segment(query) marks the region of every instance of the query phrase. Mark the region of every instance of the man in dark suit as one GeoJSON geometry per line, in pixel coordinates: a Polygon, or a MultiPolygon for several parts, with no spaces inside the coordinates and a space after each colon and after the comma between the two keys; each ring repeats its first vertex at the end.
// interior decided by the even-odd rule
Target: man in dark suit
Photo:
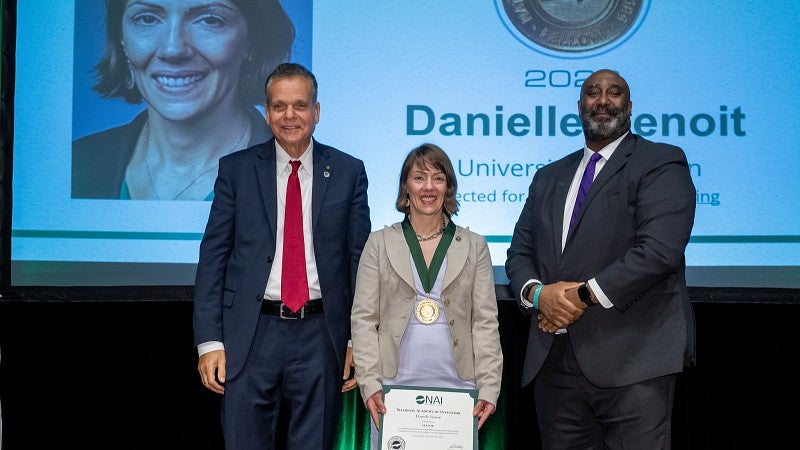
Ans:
{"type": "Polygon", "coordinates": [[[340,409],[342,391],[356,387],[350,374],[352,364],[349,319],[359,258],[370,229],[366,175],[363,162],[311,138],[320,113],[314,74],[298,64],[282,64],[267,78],[267,122],[275,137],[269,141],[221,158],[207,227],[201,244],[194,299],[194,335],[200,356],[198,367],[204,387],[222,395],[222,424],[227,449],[275,449],[277,419],[282,401],[290,412],[286,434],[287,449],[332,449],[340,409]]]}
{"type": "Polygon", "coordinates": [[[695,192],[684,151],[674,146],[652,142],[630,133],[631,104],[628,83],[614,71],[601,70],[592,74],[583,84],[578,107],[585,135],[585,147],[539,170],[533,178],[524,208],[515,228],[505,268],[523,312],[537,317],[531,324],[522,381],[524,386],[535,379],[534,395],[543,448],[670,449],[672,403],[677,374],[694,362],[694,320],[685,280],[685,249],[690,237],[695,211],[695,192]]]}

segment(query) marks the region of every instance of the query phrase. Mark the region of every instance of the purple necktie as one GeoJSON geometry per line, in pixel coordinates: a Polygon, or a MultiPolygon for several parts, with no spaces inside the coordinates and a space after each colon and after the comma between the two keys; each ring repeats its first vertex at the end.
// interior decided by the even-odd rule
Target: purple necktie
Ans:
{"type": "Polygon", "coordinates": [[[580,214],[586,196],[593,182],[596,164],[602,157],[600,154],[595,152],[590,158],[589,162],[586,167],[581,180],[575,203],[572,214],[568,231],[568,237],[572,234],[573,230],[577,223],[577,219],[580,214]]]}

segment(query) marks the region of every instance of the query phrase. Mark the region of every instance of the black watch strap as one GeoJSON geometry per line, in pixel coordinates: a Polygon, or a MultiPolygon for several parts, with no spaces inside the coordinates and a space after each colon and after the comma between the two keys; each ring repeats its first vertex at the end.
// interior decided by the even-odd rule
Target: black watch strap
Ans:
{"type": "Polygon", "coordinates": [[[523,288],[522,292],[522,296],[525,300],[530,302],[531,301],[529,297],[532,289],[538,283],[535,283],[531,282],[523,288]]]}
{"type": "Polygon", "coordinates": [[[587,283],[582,284],[577,290],[578,295],[580,300],[588,306],[593,306],[595,303],[592,302],[591,295],[587,283]]]}

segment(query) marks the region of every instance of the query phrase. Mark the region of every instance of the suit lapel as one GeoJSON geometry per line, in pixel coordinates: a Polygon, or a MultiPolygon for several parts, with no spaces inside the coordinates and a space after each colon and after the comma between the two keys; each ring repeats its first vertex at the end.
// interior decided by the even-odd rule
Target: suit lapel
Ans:
{"type": "Polygon", "coordinates": [[[582,149],[570,156],[566,164],[558,174],[556,180],[556,184],[552,204],[552,212],[554,248],[556,251],[555,259],[560,260],[563,237],[564,221],[564,213],[566,206],[566,201],[569,190],[582,157],[583,151],[582,149]]]}
{"type": "Polygon", "coordinates": [[[632,152],[634,148],[635,139],[633,135],[629,134],[620,144],[598,174],[591,186],[584,204],[583,210],[585,211],[588,205],[603,187],[625,164],[629,156],[632,152]]]}
{"type": "MultiPolygon", "coordinates": [[[[626,163],[629,156],[633,152],[635,140],[634,135],[630,134],[623,139],[623,140],[597,175],[590,188],[584,201],[583,206],[576,220],[580,223],[585,212],[590,206],[594,199],[614,175],[622,169],[626,163]]],[[[574,232],[578,232],[576,227],[574,232]]]]}
{"type": "Polygon", "coordinates": [[[329,184],[331,178],[337,175],[330,160],[330,153],[326,146],[314,141],[312,149],[313,167],[312,198],[312,227],[316,232],[316,225],[321,214],[321,210],[329,184]]]}
{"type": "Polygon", "coordinates": [[[388,258],[391,265],[395,272],[413,289],[415,289],[414,277],[411,268],[410,252],[403,233],[401,224],[397,223],[384,228],[384,239],[388,258]]]}
{"type": "Polygon", "coordinates": [[[467,260],[469,242],[467,238],[468,229],[461,228],[457,228],[455,235],[447,251],[447,265],[442,287],[442,292],[456,279],[457,275],[461,273],[467,260]]]}
{"type": "MultiPolygon", "coordinates": [[[[416,289],[414,277],[411,266],[410,252],[403,233],[401,224],[397,223],[385,228],[384,237],[389,262],[394,270],[412,289],[416,289]]],[[[466,237],[468,229],[458,228],[446,254],[447,264],[442,287],[442,291],[449,286],[463,270],[467,260],[469,242],[466,237]]]]}
{"type": "Polygon", "coordinates": [[[265,212],[273,240],[276,240],[277,220],[277,199],[276,194],[277,190],[276,173],[276,150],[274,138],[262,145],[259,155],[260,159],[256,166],[256,172],[261,195],[265,208],[265,212]]]}

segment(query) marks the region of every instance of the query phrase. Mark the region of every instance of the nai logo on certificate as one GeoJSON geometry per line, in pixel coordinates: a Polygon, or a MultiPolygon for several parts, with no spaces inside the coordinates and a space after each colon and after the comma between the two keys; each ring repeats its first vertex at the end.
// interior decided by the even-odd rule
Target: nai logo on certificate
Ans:
{"type": "Polygon", "coordinates": [[[383,385],[384,401],[388,412],[380,417],[380,436],[381,448],[389,450],[418,449],[449,449],[478,450],[477,427],[477,419],[471,415],[477,400],[477,390],[394,385],[383,385]]]}

